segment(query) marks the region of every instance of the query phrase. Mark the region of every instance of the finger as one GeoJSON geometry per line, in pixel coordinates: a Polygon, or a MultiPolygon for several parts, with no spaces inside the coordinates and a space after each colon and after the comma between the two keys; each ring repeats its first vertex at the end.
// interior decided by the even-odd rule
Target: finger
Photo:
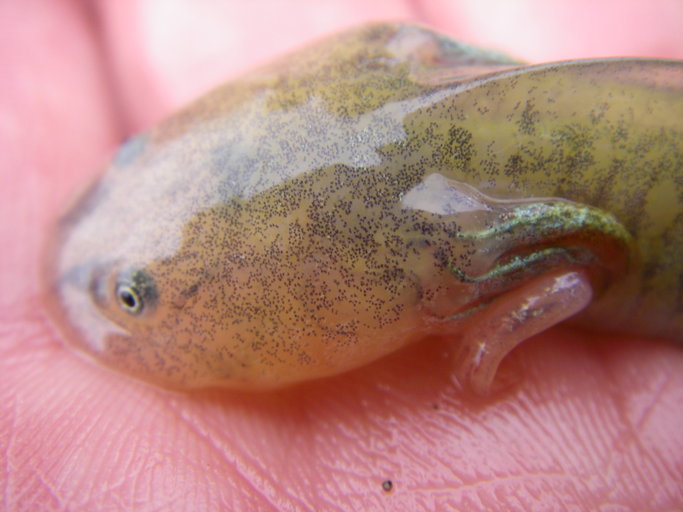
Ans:
{"type": "Polygon", "coordinates": [[[56,210],[72,190],[75,181],[92,174],[103,153],[114,144],[116,137],[101,70],[82,12],[70,4],[33,1],[20,4],[1,3],[3,43],[0,47],[3,76],[0,86],[0,110],[2,117],[0,128],[2,187],[0,187],[3,249],[0,253],[0,273],[3,290],[1,312],[11,317],[16,308],[24,308],[28,302],[33,305],[38,292],[39,247],[44,241],[45,231],[56,210]]]}
{"type": "Polygon", "coordinates": [[[76,183],[93,174],[103,154],[112,147],[117,137],[98,54],[84,13],[77,2],[31,1],[22,2],[0,2],[0,65],[2,69],[0,84],[0,264],[0,376],[0,486],[3,490],[3,508],[10,510],[43,510],[61,506],[60,472],[64,460],[58,433],[58,425],[74,427],[63,415],[70,409],[62,407],[79,399],[73,396],[65,402],[59,378],[61,363],[75,359],[56,339],[41,314],[39,273],[41,256],[49,224],[76,183]]]}
{"type": "Polygon", "coordinates": [[[645,3],[637,0],[614,0],[599,2],[587,0],[568,2],[548,2],[541,0],[526,0],[515,2],[502,2],[494,0],[464,0],[457,2],[446,0],[436,0],[421,4],[425,21],[458,37],[473,43],[506,51],[529,62],[611,56],[633,56],[683,58],[683,32],[680,28],[683,17],[683,4],[675,0],[656,0],[645,3]]]}
{"type": "Polygon", "coordinates": [[[408,3],[397,0],[366,2],[362,0],[321,2],[285,2],[260,0],[256,2],[106,2],[99,4],[106,29],[107,50],[115,65],[116,81],[128,113],[132,131],[148,127],[162,117],[225,79],[316,38],[345,27],[375,19],[402,19],[410,17],[413,10],[408,3]]]}
{"type": "MultiPolygon", "coordinates": [[[[128,383],[118,393],[108,392],[106,403],[92,409],[120,432],[123,422],[120,414],[112,414],[112,404],[131,415],[124,417],[128,435],[114,439],[114,452],[132,457],[141,450],[144,456],[134,458],[142,480],[126,481],[116,498],[132,496],[133,482],[151,490],[155,482],[141,463],[160,451],[166,458],[157,468],[166,472],[161,479],[165,484],[182,467],[183,480],[189,484],[177,499],[191,499],[193,503],[221,503],[235,507],[248,503],[279,508],[317,508],[332,504],[342,508],[375,508],[424,503],[456,507],[497,502],[507,482],[523,478],[524,485],[512,485],[513,492],[526,489],[531,495],[550,493],[557,504],[578,499],[583,505],[605,500],[600,491],[611,483],[595,477],[592,487],[573,480],[563,487],[544,475],[577,474],[599,475],[614,453],[610,448],[617,442],[625,422],[600,422],[600,427],[584,423],[592,411],[610,409],[609,420],[617,415],[614,394],[595,397],[594,389],[609,389],[609,381],[595,364],[595,351],[577,352],[584,339],[571,336],[555,343],[550,335],[538,343],[551,352],[528,350],[521,354],[521,364],[531,370],[528,382],[537,384],[495,403],[479,404],[466,400],[449,386],[450,370],[444,351],[433,341],[349,375],[267,396],[242,396],[221,392],[205,392],[186,397],[168,397],[128,383]],[[383,479],[393,479],[395,489],[388,495],[380,488],[383,479]],[[577,391],[575,375],[594,375],[577,391]],[[133,451],[134,440],[146,439],[144,448],[133,451]],[[147,420],[150,408],[155,421],[147,420]],[[573,447],[568,456],[565,446],[573,447]]],[[[642,504],[654,491],[634,478],[615,492],[624,503],[642,504]]],[[[671,418],[669,409],[659,407],[656,397],[662,388],[647,389],[651,433],[671,418]]],[[[655,443],[647,448],[665,455],[663,463],[658,457],[656,471],[676,463],[655,443]]],[[[638,464],[638,457],[620,458],[618,472],[638,464]]],[[[125,477],[126,468],[115,465],[110,475],[114,481],[125,477]]],[[[670,482],[659,503],[671,503],[670,482]]],[[[649,375],[657,366],[642,363],[649,375]]],[[[671,389],[664,387],[664,395],[671,397],[671,389]]]]}

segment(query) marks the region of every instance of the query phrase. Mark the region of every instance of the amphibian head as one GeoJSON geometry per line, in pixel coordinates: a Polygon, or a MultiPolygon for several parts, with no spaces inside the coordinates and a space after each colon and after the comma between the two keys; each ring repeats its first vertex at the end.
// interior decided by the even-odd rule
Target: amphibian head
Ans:
{"type": "Polygon", "coordinates": [[[680,297],[664,311],[658,306],[662,294],[676,295],[669,288],[647,295],[644,290],[659,282],[647,273],[659,265],[680,280],[680,223],[652,214],[638,198],[656,189],[656,179],[675,187],[674,207],[681,218],[683,106],[680,63],[657,61],[591,61],[527,67],[499,55],[476,50],[419,27],[387,24],[360,28],[327,40],[217,89],[152,130],[127,141],[102,175],[59,222],[47,260],[47,298],[55,321],[71,344],[112,368],[164,386],[186,388],[214,385],[252,389],[271,388],[350,370],[433,334],[443,334],[462,344],[462,374],[476,390],[485,391],[501,358],[520,341],[584,309],[597,298],[593,315],[619,310],[615,323],[628,316],[639,329],[649,317],[665,335],[681,336],[680,297]],[[650,173],[652,186],[634,194],[635,166],[650,173]],[[673,247],[655,251],[648,245],[654,233],[668,233],[673,247]]]}

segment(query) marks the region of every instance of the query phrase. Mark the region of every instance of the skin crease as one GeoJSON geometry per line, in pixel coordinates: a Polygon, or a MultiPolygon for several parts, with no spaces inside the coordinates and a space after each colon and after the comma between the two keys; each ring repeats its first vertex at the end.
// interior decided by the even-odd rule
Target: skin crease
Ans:
{"type": "MultiPolygon", "coordinates": [[[[675,510],[682,508],[683,442],[678,432],[683,416],[683,354],[675,346],[650,340],[603,336],[557,328],[524,344],[506,364],[512,376],[522,374],[524,379],[492,399],[476,400],[461,395],[450,383],[448,351],[434,343],[417,346],[350,374],[275,394],[259,395],[210,391],[185,395],[170,394],[105,371],[74,356],[54,335],[39,308],[37,265],[46,225],[76,186],[92,175],[122,138],[183,104],[188,85],[166,81],[185,72],[169,70],[146,58],[153,34],[153,19],[163,19],[163,11],[143,18],[125,3],[97,12],[106,32],[97,33],[83,3],[33,2],[2,3],[3,41],[0,58],[12,79],[0,81],[0,178],[1,182],[0,331],[0,508],[8,510],[51,509],[88,510],[352,509],[549,510],[675,510]],[[129,101],[125,91],[137,91],[150,101],[129,101]],[[103,58],[96,52],[102,36],[108,51],[103,58]],[[380,484],[390,478],[395,488],[386,494],[380,484]]],[[[311,9],[290,3],[286,13],[296,19],[286,24],[277,10],[263,20],[254,12],[226,17],[225,31],[243,34],[245,25],[283,46],[369,18],[348,5],[329,25],[303,16],[311,9]]],[[[412,14],[414,22],[458,18],[452,13],[440,17],[434,7],[412,14]]],[[[604,29],[619,20],[601,19],[583,38],[607,39],[604,29]]],[[[402,4],[372,14],[376,17],[410,16],[412,10],[402,4]]],[[[665,57],[667,36],[657,25],[641,27],[661,38],[660,55],[665,57]]],[[[205,1],[206,19],[226,13],[205,1]]],[[[254,60],[276,52],[272,46],[254,49],[254,60]]],[[[238,69],[226,65],[213,83],[238,69]]],[[[236,46],[226,46],[216,60],[222,62],[236,46]]],[[[568,35],[558,31],[554,37],[570,40],[577,34],[568,35]]],[[[253,34],[239,53],[254,45],[253,34]]],[[[671,18],[671,10],[662,8],[661,18],[671,18]]],[[[150,9],[169,9],[152,3],[150,9]]]]}

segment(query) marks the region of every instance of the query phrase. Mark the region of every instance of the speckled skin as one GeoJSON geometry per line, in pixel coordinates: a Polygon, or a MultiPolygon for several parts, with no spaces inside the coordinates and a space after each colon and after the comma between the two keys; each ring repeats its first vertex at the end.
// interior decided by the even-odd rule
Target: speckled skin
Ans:
{"type": "Polygon", "coordinates": [[[126,142],[106,171],[60,221],[48,258],[47,297],[55,320],[73,345],[115,369],[170,387],[229,386],[247,388],[269,388],[349,370],[432,334],[456,337],[464,321],[472,321],[500,297],[538,275],[556,268],[582,268],[589,275],[598,299],[578,318],[596,325],[682,340],[683,334],[683,70],[682,62],[633,60],[586,61],[523,67],[505,57],[475,50],[416,26],[385,24],[359,28],[310,47],[216,89],[154,129],[126,142]]]}

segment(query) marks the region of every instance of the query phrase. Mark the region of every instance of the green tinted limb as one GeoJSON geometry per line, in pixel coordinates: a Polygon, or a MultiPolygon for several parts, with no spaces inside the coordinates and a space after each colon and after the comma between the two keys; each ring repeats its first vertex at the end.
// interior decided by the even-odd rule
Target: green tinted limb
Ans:
{"type": "Polygon", "coordinates": [[[525,256],[514,256],[511,260],[504,264],[499,265],[487,272],[479,276],[470,276],[461,269],[449,262],[449,269],[461,282],[478,283],[486,282],[491,279],[502,278],[513,273],[526,268],[540,261],[559,255],[564,257],[570,261],[574,260],[571,254],[566,249],[558,247],[552,247],[543,249],[525,256]]]}
{"type": "Polygon", "coordinates": [[[485,229],[472,232],[459,233],[457,238],[472,240],[483,240],[510,234],[517,229],[527,230],[536,239],[546,239],[553,236],[559,236],[581,231],[595,231],[627,243],[631,236],[622,224],[611,214],[596,208],[571,202],[554,202],[552,203],[533,203],[515,208],[509,213],[502,216],[503,221],[485,229]]]}

